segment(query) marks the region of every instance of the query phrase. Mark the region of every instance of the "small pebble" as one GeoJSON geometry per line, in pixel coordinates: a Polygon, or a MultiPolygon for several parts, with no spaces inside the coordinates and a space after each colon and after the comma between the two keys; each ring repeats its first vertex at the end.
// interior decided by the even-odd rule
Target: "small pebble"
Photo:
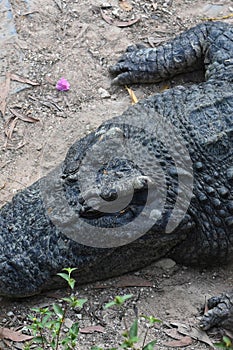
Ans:
{"type": "Polygon", "coordinates": [[[98,92],[100,96],[100,97],[104,99],[105,98],[110,98],[111,96],[108,91],[103,88],[99,88],[98,91],[98,92]]]}
{"type": "Polygon", "coordinates": [[[120,9],[117,8],[113,9],[112,14],[116,17],[118,18],[119,16],[119,10],[120,9]]]}
{"type": "Polygon", "coordinates": [[[24,349],[24,345],[26,344],[22,343],[16,342],[18,343],[14,343],[14,349],[24,350],[22,349],[24,349]]]}
{"type": "Polygon", "coordinates": [[[64,323],[65,327],[69,328],[68,329],[72,327],[73,323],[73,321],[71,319],[67,318],[66,318],[64,323]]]}
{"type": "Polygon", "coordinates": [[[155,266],[159,267],[165,270],[168,270],[172,268],[176,265],[176,262],[174,260],[170,259],[163,259],[159,260],[159,261],[155,263],[155,266]]]}
{"type": "Polygon", "coordinates": [[[8,317],[13,317],[14,315],[15,314],[11,311],[10,310],[7,314],[8,317]]]}
{"type": "Polygon", "coordinates": [[[105,3],[102,3],[101,8],[104,9],[110,8],[113,6],[109,3],[107,2],[103,2],[105,3]]]}

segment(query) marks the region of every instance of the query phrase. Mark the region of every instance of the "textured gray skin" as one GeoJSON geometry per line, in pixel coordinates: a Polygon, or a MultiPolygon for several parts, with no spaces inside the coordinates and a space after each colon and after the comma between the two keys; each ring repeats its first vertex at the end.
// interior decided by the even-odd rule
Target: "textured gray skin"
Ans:
{"type": "MultiPolygon", "coordinates": [[[[146,116],[146,123],[157,124],[163,116],[181,135],[188,149],[193,164],[194,184],[193,196],[190,205],[187,201],[188,210],[181,222],[171,233],[166,233],[165,228],[175,204],[177,196],[177,174],[174,170],[174,165],[157,139],[151,141],[147,149],[156,154],[166,174],[167,186],[167,200],[160,219],[145,235],[129,244],[115,248],[96,248],[82,245],[65,236],[51,219],[44,203],[41,189],[44,185],[43,178],[16,195],[11,202],[0,209],[0,294],[15,297],[22,297],[35,294],[43,289],[59,287],[59,281],[55,275],[64,267],[73,266],[78,267],[78,283],[84,283],[117,275],[140,268],[163,256],[168,256],[185,265],[207,266],[226,263],[232,261],[233,223],[233,193],[232,189],[233,177],[233,92],[232,88],[233,70],[233,27],[219,22],[201,24],[180,35],[172,41],[155,49],[130,47],[115,66],[109,70],[115,75],[114,84],[157,82],[183,72],[194,70],[204,65],[206,76],[205,82],[185,88],[181,86],[162,92],[142,101],[130,108],[120,117],[115,118],[102,125],[97,131],[78,141],[70,148],[64,162],[52,178],[63,183],[63,189],[69,204],[81,218],[97,227],[118,227],[135,218],[143,205],[141,198],[145,195],[145,185],[140,187],[137,194],[127,210],[110,215],[101,213],[87,206],[81,197],[77,176],[80,164],[87,150],[99,141],[100,132],[107,132],[115,127],[122,130],[125,138],[130,137],[143,141],[140,131],[123,124],[124,118],[131,118],[140,125],[142,119],[146,116]]],[[[100,190],[102,197],[108,200],[114,199],[115,182],[124,189],[137,178],[152,171],[145,163],[143,168],[135,168],[131,163],[116,159],[106,165],[109,174],[115,168],[122,174],[119,179],[111,175],[107,181],[103,175],[100,181],[100,190]]],[[[202,319],[202,328],[207,329],[215,325],[232,325],[232,294],[226,294],[210,303],[211,310],[202,319]]],[[[174,153],[179,156],[179,147],[174,144],[174,153]]],[[[181,160],[179,167],[185,170],[185,166],[181,160]]],[[[141,150],[142,163],[144,155],[141,150]]]]}

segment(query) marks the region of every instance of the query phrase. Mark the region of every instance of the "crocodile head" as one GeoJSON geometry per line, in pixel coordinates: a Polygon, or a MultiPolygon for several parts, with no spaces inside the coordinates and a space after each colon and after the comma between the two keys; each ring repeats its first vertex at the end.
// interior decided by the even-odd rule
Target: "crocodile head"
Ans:
{"type": "MultiPolygon", "coordinates": [[[[138,161],[139,145],[129,143],[127,138],[129,131],[126,126],[120,126],[111,125],[99,128],[96,132],[91,135],[81,155],[76,149],[80,147],[80,143],[74,145],[75,151],[73,150],[68,153],[64,165],[63,172],[64,186],[69,204],[74,207],[80,218],[94,222],[96,226],[113,227],[125,224],[129,222],[139,215],[148,200],[149,191],[153,186],[153,192],[155,197],[157,191],[158,204],[161,190],[161,186],[163,179],[163,175],[160,169],[152,175],[151,172],[146,171],[147,165],[144,164],[144,160],[138,161]]],[[[161,215],[160,204],[157,208],[157,215],[161,215]]]]}
{"type": "MultiPolygon", "coordinates": [[[[97,237],[94,246],[109,247],[105,240],[109,237],[118,242],[116,246],[126,244],[145,234],[153,227],[153,231],[164,232],[177,198],[177,186],[178,174],[173,172],[174,165],[172,160],[168,156],[167,151],[161,143],[143,130],[123,124],[112,123],[101,125],[97,131],[76,142],[69,150],[63,165],[61,177],[62,191],[66,200],[66,210],[57,210],[55,224],[59,223],[61,229],[68,237],[86,244],[87,236],[98,237],[97,231],[103,229],[103,241],[97,237]],[[84,237],[84,240],[79,240],[80,236],[84,237]],[[169,198],[166,197],[169,190],[169,198]]],[[[58,206],[59,198],[53,201],[58,206]]],[[[64,206],[64,201],[60,206],[64,206]]],[[[54,206],[49,204],[50,208],[54,206]]]]}

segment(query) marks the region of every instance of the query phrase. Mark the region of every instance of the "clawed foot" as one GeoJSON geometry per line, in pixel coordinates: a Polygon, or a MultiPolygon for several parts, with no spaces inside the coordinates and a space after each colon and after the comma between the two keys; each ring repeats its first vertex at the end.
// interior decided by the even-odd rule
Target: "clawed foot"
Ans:
{"type": "Polygon", "coordinates": [[[126,85],[132,83],[145,83],[155,81],[153,77],[153,73],[151,70],[154,64],[149,60],[147,59],[152,49],[147,49],[144,45],[139,44],[133,45],[128,47],[126,51],[120,58],[117,63],[109,68],[110,73],[116,76],[111,83],[114,85],[126,85]]]}
{"type": "Polygon", "coordinates": [[[201,321],[200,326],[203,330],[207,330],[213,327],[216,327],[225,329],[232,330],[233,326],[233,292],[231,293],[226,293],[215,297],[209,298],[207,306],[208,306],[208,310],[204,315],[201,321]]]}

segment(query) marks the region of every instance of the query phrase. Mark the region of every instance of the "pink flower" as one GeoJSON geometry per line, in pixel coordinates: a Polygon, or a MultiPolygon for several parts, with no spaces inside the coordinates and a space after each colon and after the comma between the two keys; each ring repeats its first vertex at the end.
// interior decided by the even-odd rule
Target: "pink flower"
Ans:
{"type": "Polygon", "coordinates": [[[60,91],[68,91],[70,89],[70,85],[68,81],[63,77],[57,82],[56,87],[56,89],[60,91]]]}

